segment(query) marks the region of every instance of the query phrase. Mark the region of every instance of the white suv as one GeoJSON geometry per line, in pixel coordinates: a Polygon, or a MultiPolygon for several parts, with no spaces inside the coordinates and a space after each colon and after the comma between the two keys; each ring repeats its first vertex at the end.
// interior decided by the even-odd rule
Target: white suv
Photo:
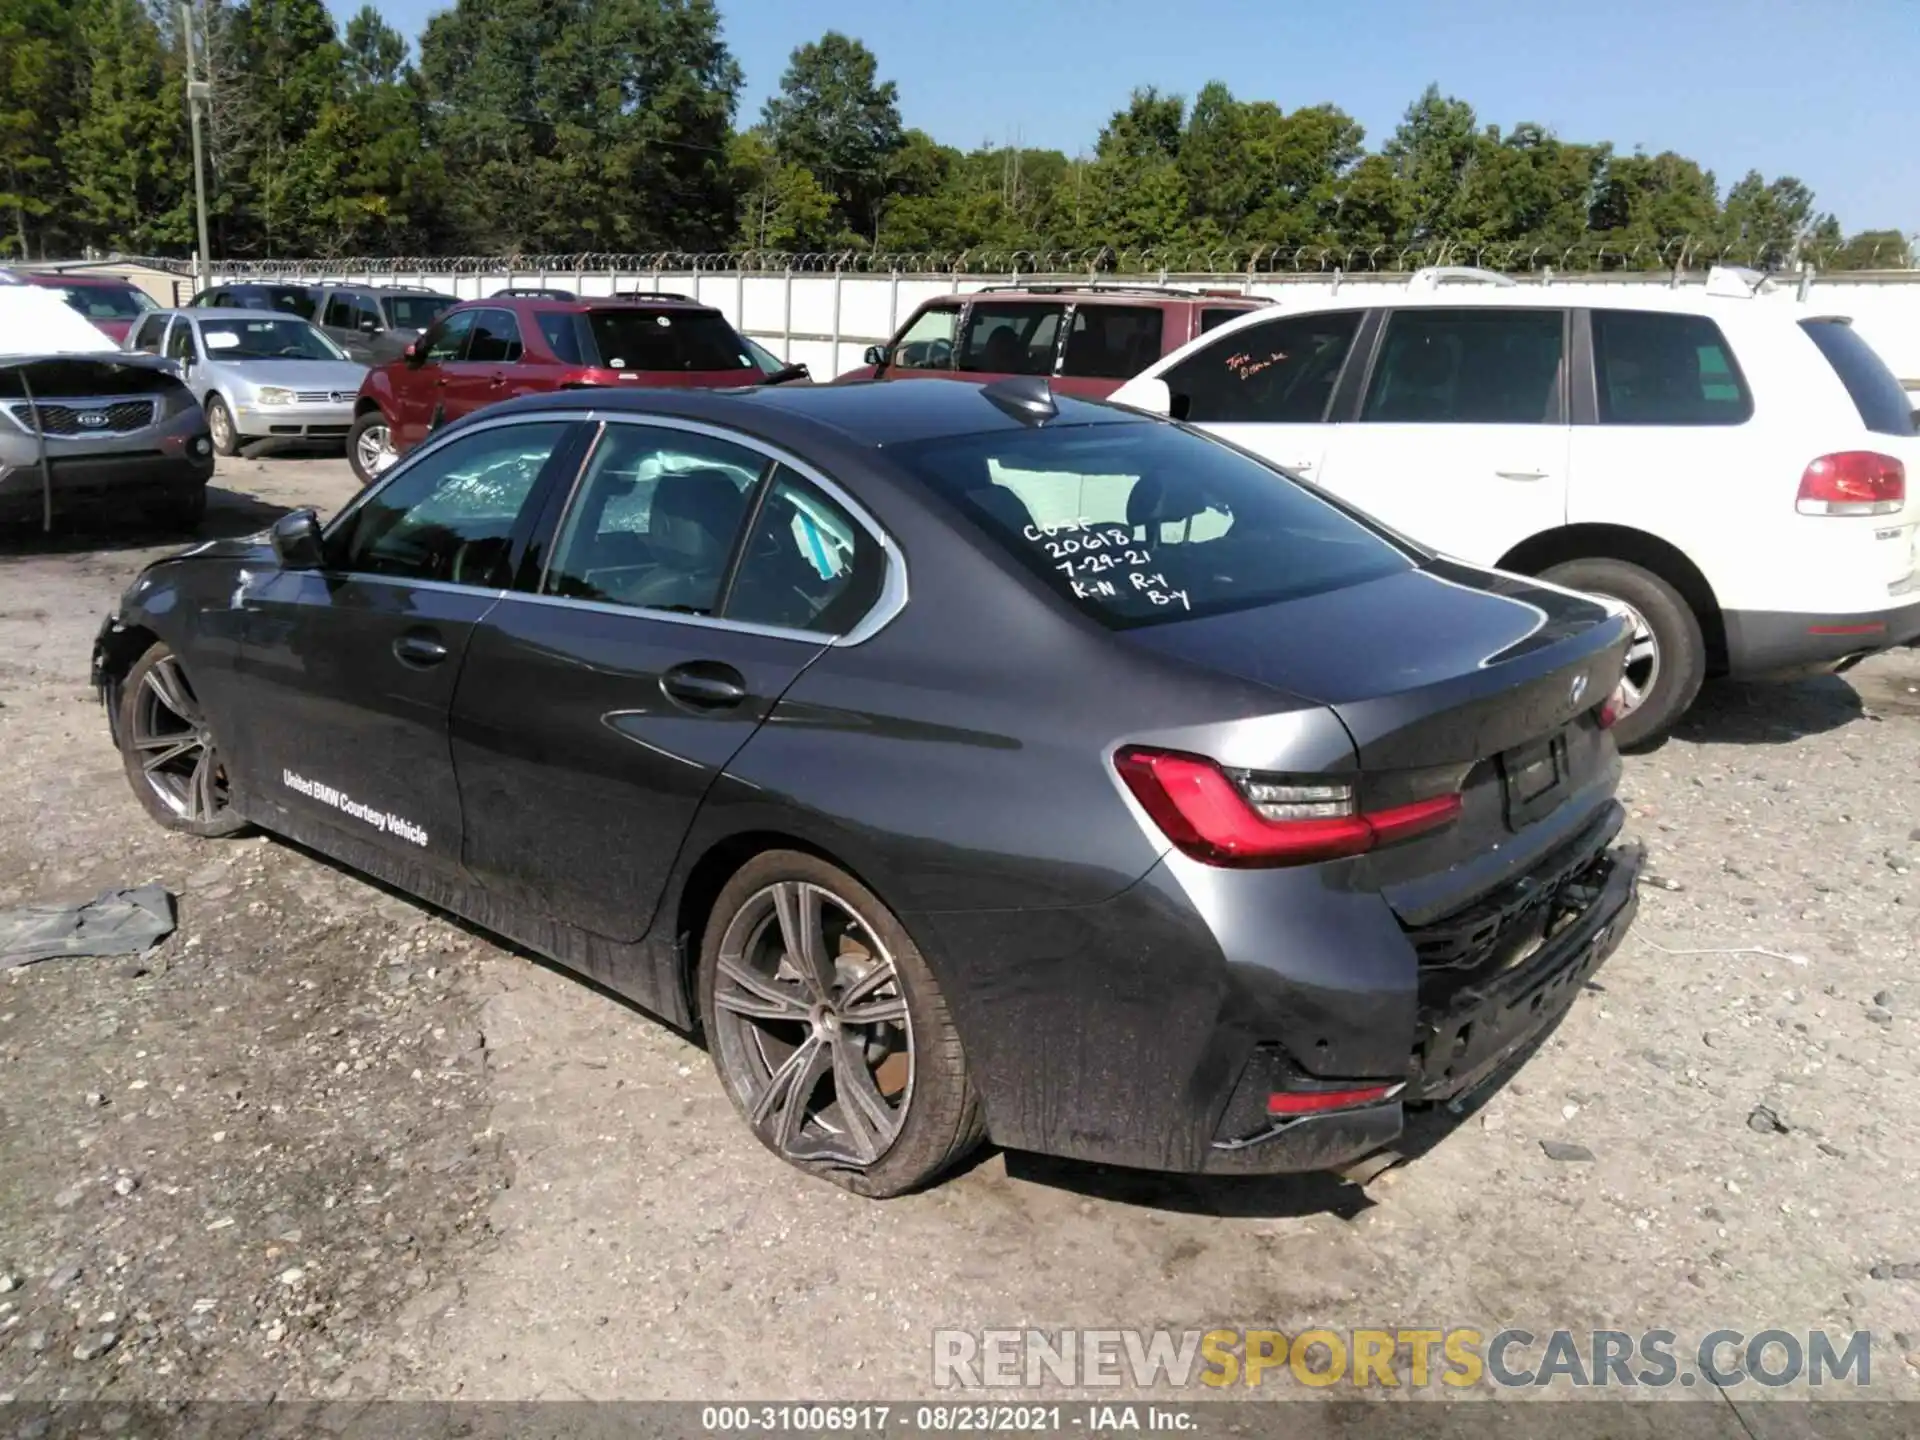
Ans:
{"type": "Polygon", "coordinates": [[[1629,746],[1659,736],[1690,706],[1705,676],[1767,677],[1836,668],[1920,636],[1920,504],[1911,498],[1905,472],[1920,463],[1913,404],[1885,364],[1841,316],[1813,318],[1716,276],[1706,289],[1429,284],[1246,313],[1162,359],[1113,395],[1115,402],[1171,414],[1276,462],[1432,549],[1476,563],[1537,576],[1625,603],[1637,624],[1618,739],[1629,746]]]}

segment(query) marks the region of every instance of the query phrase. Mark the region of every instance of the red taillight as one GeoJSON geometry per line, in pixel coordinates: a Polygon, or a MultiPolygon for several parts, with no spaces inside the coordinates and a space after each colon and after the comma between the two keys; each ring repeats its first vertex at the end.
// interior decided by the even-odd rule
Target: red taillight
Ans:
{"type": "Polygon", "coordinates": [[[1312,783],[1290,785],[1253,777],[1237,780],[1209,759],[1166,752],[1128,748],[1115,757],[1116,768],[1133,795],[1168,838],[1186,854],[1212,864],[1242,868],[1312,863],[1351,856],[1445,826],[1460,814],[1461,797],[1456,793],[1368,813],[1357,812],[1349,786],[1312,783]],[[1268,818],[1248,792],[1258,796],[1261,807],[1288,818],[1268,818]]]}
{"type": "Polygon", "coordinates": [[[1606,700],[1598,707],[1596,717],[1600,729],[1610,729],[1625,713],[1627,706],[1625,687],[1623,683],[1616,687],[1606,700]]]}
{"type": "Polygon", "coordinates": [[[1849,451],[1821,456],[1808,465],[1803,474],[1796,503],[1798,513],[1818,515],[1877,515],[1897,512],[1905,503],[1905,469],[1901,459],[1875,452],[1849,451]]]}
{"type": "Polygon", "coordinates": [[[1359,1107],[1379,1102],[1401,1089],[1397,1083],[1342,1090],[1273,1092],[1268,1096],[1267,1111],[1271,1116],[1294,1116],[1359,1107]]]}

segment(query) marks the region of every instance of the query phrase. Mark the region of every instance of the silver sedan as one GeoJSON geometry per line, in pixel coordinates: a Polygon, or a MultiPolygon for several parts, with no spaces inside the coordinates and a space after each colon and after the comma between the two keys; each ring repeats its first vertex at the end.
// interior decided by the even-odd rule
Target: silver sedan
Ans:
{"type": "Polygon", "coordinates": [[[354,401],[367,370],[307,320],[279,312],[205,307],[154,312],[144,317],[130,335],[126,348],[164,355],[178,362],[193,393],[202,400],[215,450],[228,456],[253,439],[344,439],[352,422],[354,401]]]}

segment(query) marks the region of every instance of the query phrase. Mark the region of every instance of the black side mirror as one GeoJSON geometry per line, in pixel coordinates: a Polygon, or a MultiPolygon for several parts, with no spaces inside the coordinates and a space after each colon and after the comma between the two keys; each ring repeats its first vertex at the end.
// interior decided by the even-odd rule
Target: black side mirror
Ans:
{"type": "Polygon", "coordinates": [[[776,385],[798,380],[810,379],[810,370],[804,363],[795,363],[767,375],[762,383],[770,385],[776,385]]]}
{"type": "Polygon", "coordinates": [[[369,334],[379,333],[380,327],[377,321],[370,319],[364,319],[359,323],[359,327],[362,332],[369,334]]]}
{"type": "Polygon", "coordinates": [[[868,365],[878,368],[884,367],[888,363],[889,355],[887,347],[880,345],[871,345],[864,351],[863,362],[868,365]]]}
{"type": "Polygon", "coordinates": [[[281,567],[288,570],[313,570],[323,567],[323,554],[321,532],[316,512],[309,508],[288,512],[273,523],[270,533],[272,549],[281,567]]]}

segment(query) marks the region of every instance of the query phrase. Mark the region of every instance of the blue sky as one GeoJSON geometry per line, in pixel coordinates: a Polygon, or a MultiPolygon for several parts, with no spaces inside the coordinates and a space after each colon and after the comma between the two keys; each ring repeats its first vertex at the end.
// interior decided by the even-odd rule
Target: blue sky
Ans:
{"type": "MultiPolygon", "coordinates": [[[[1223,79],[1239,97],[1272,99],[1288,109],[1329,100],[1356,116],[1377,144],[1429,80],[1473,104],[1485,123],[1540,122],[1568,140],[1613,140],[1620,148],[1675,149],[1714,170],[1723,188],[1749,169],[1799,176],[1848,229],[1920,227],[1920,5],[1913,0],[1619,0],[1527,6],[1507,0],[1368,0],[1349,6],[1289,0],[795,0],[720,0],[726,38],[746,73],[742,119],[755,118],[795,46],[835,27],[866,42],[899,88],[904,120],[955,146],[1012,140],[1069,151],[1090,147],[1102,122],[1138,84],[1190,95],[1209,79],[1223,79]]],[[[412,36],[446,0],[374,0],[391,24],[412,36]]],[[[343,17],[361,0],[329,0],[343,17]]]]}

